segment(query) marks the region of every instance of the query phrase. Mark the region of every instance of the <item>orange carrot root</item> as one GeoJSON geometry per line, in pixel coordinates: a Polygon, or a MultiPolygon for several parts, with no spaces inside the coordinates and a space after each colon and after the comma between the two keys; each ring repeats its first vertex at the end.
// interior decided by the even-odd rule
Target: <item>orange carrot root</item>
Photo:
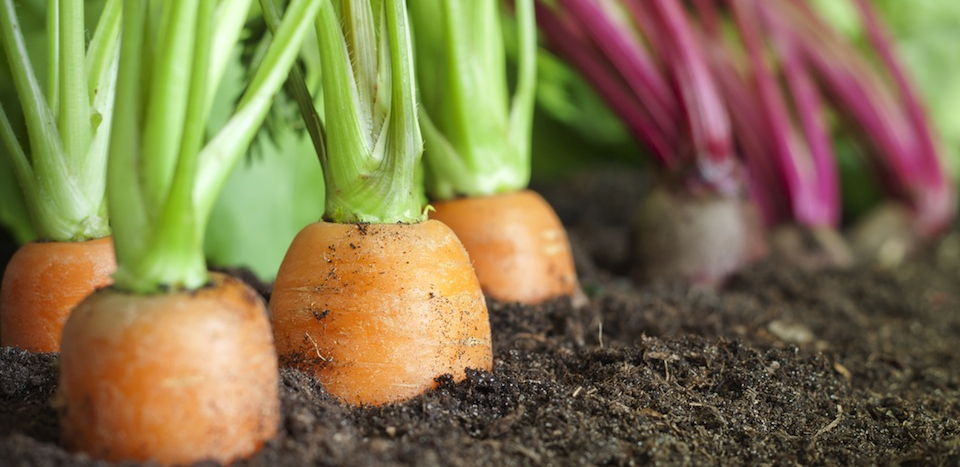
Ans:
{"type": "Polygon", "coordinates": [[[163,465],[188,464],[207,459],[225,463],[250,455],[275,434],[280,420],[277,361],[264,303],[253,290],[237,279],[213,272],[210,284],[200,290],[148,296],[133,295],[108,288],[95,293],[79,305],[64,326],[58,394],[63,444],[69,449],[81,451],[107,461],[155,461],[163,465]]]}
{"type": "Polygon", "coordinates": [[[571,247],[564,227],[550,205],[536,192],[528,190],[497,195],[465,198],[433,203],[434,210],[429,216],[450,226],[460,239],[469,254],[484,292],[492,298],[502,301],[536,304],[557,297],[574,295],[579,290],[571,247]]]}
{"type": "Polygon", "coordinates": [[[33,242],[23,245],[12,257],[6,268],[0,288],[0,345],[17,347],[36,352],[59,352],[62,329],[70,313],[78,303],[96,290],[112,283],[111,276],[116,269],[112,236],[83,242],[33,242]]]}
{"type": "Polygon", "coordinates": [[[270,303],[277,346],[281,364],[315,372],[327,391],[347,403],[377,405],[408,399],[436,386],[436,377],[450,373],[456,382],[465,379],[465,368],[492,370],[492,352],[489,321],[485,301],[465,251],[450,228],[435,220],[414,224],[339,224],[320,222],[305,227],[292,242],[278,273],[270,303]]]}

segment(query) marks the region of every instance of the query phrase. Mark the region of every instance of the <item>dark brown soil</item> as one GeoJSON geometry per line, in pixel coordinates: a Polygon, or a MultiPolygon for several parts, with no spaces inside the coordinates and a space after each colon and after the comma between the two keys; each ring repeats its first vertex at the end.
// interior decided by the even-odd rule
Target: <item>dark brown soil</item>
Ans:
{"type": "MultiPolygon", "coordinates": [[[[563,185],[538,186],[570,228],[588,304],[576,310],[568,300],[535,307],[490,304],[495,344],[495,371],[471,374],[463,384],[442,383],[440,388],[399,406],[355,409],[337,404],[309,375],[286,369],[282,372],[283,424],[280,436],[242,466],[375,465],[960,465],[960,233],[952,232],[927,251],[894,270],[861,269],[809,273],[772,258],[745,270],[718,293],[664,282],[635,287],[626,277],[626,226],[636,198],[644,192],[634,173],[584,175],[563,185]]],[[[51,399],[56,383],[57,355],[32,355],[8,347],[0,350],[0,466],[102,465],[82,455],[67,453],[57,446],[58,426],[51,399]]]]}

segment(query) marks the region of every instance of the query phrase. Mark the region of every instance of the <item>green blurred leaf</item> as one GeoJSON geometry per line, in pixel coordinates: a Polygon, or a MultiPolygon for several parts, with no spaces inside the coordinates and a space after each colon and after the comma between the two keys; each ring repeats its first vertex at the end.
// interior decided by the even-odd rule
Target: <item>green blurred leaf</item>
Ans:
{"type": "MultiPolygon", "coordinates": [[[[213,209],[207,229],[204,248],[210,265],[224,267],[248,267],[263,281],[272,281],[291,241],[303,226],[321,219],[324,203],[324,177],[313,146],[300,118],[296,102],[282,90],[275,98],[270,113],[243,161],[239,162],[225,184],[213,209]]],[[[259,60],[265,26],[255,25],[241,47],[235,49],[214,102],[208,128],[213,132],[226,122],[230,110],[243,91],[249,79],[249,64],[259,60]]],[[[320,83],[317,76],[312,83],[320,83]]]]}
{"type": "Polygon", "coordinates": [[[288,131],[277,136],[276,142],[263,138],[258,141],[259,155],[240,162],[227,181],[213,210],[205,241],[205,248],[210,264],[218,266],[244,266],[250,268],[261,280],[272,281],[290,243],[301,228],[320,219],[323,209],[324,192],[323,175],[311,142],[307,134],[288,131]]]}

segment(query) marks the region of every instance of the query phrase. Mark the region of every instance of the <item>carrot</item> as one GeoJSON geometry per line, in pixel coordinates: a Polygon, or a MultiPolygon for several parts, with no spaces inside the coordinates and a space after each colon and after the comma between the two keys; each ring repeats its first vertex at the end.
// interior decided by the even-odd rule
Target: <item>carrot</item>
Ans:
{"type": "Polygon", "coordinates": [[[320,222],[309,225],[293,241],[279,271],[270,303],[276,343],[282,364],[315,372],[327,391],[347,403],[379,405],[411,398],[436,385],[436,377],[450,373],[456,382],[465,379],[465,368],[492,370],[491,336],[486,305],[468,258],[456,235],[438,220],[412,224],[343,224],[320,222]]]}
{"type": "Polygon", "coordinates": [[[76,309],[64,327],[59,394],[63,438],[68,449],[80,450],[107,461],[152,460],[165,465],[188,463],[205,458],[225,463],[250,454],[275,434],[279,419],[278,372],[265,306],[259,296],[241,280],[211,272],[211,284],[197,290],[143,297],[113,288],[98,291],[76,309]]]}
{"type": "Polygon", "coordinates": [[[421,124],[426,146],[424,154],[424,183],[434,211],[430,216],[446,223],[457,233],[469,253],[485,294],[499,300],[536,304],[555,297],[575,295],[578,288],[571,250],[565,231],[551,207],[538,195],[526,189],[530,179],[531,135],[536,77],[536,25],[532,0],[513,1],[516,14],[517,71],[515,91],[510,96],[501,21],[500,1],[492,0],[461,1],[453,0],[410,0],[411,21],[416,38],[416,68],[422,105],[421,124]]]}
{"type": "Polygon", "coordinates": [[[499,195],[470,197],[432,203],[434,209],[429,216],[450,226],[467,249],[483,290],[489,297],[502,301],[512,301],[531,304],[562,296],[572,296],[578,290],[578,286],[572,253],[565,229],[554,211],[540,195],[530,190],[523,190],[499,195]]]}
{"type": "Polygon", "coordinates": [[[466,378],[466,368],[492,370],[492,351],[489,320],[482,291],[463,246],[448,226],[425,217],[416,170],[424,147],[419,129],[406,4],[404,0],[368,1],[343,0],[326,3],[318,15],[317,29],[325,112],[328,118],[324,129],[314,117],[313,100],[302,81],[293,80],[303,114],[312,133],[326,180],[324,221],[308,225],[295,237],[278,271],[270,304],[280,363],[316,374],[328,392],[348,404],[377,405],[406,400],[436,385],[437,378],[448,373],[456,381],[466,378]]]}
{"type": "Polygon", "coordinates": [[[105,197],[107,142],[115,93],[116,67],[112,66],[118,50],[120,11],[119,0],[105,1],[94,32],[88,44],[83,2],[48,1],[46,76],[45,90],[31,62],[13,0],[1,0],[0,5],[0,36],[7,70],[16,88],[18,109],[25,125],[25,134],[17,134],[4,106],[0,106],[1,170],[9,170],[16,179],[0,198],[0,212],[16,197],[9,189],[21,191],[24,208],[9,212],[31,233],[6,268],[0,293],[0,345],[14,345],[33,351],[58,352],[62,326],[69,312],[78,302],[98,288],[109,284],[115,263],[105,197]]]}
{"type": "Polygon", "coordinates": [[[114,120],[110,129],[107,192],[117,263],[113,285],[90,296],[78,305],[64,327],[60,358],[58,396],[62,443],[68,448],[110,461],[151,461],[162,465],[187,464],[208,460],[227,463],[254,453],[277,431],[279,422],[279,373],[272,335],[264,304],[253,290],[238,280],[207,271],[202,248],[206,222],[219,189],[234,164],[248,148],[297,56],[322,0],[293,0],[239,101],[223,111],[229,115],[225,125],[204,141],[212,107],[211,94],[222,78],[226,60],[242,32],[251,2],[174,0],[157,2],[124,1],[114,120]]]}
{"type": "Polygon", "coordinates": [[[0,288],[0,345],[17,347],[36,352],[56,352],[60,350],[60,339],[63,325],[72,309],[81,301],[97,289],[107,286],[112,282],[110,276],[116,269],[112,238],[108,237],[84,242],[31,242],[20,247],[7,265],[0,288]]]}

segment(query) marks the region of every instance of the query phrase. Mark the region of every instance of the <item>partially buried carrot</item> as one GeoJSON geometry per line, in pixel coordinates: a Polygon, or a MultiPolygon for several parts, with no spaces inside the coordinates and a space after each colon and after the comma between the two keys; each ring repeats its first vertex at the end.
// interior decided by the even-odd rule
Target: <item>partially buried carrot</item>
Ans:
{"type": "Polygon", "coordinates": [[[509,96],[504,42],[501,29],[501,2],[494,0],[459,1],[455,0],[409,0],[415,38],[417,75],[423,112],[420,119],[425,142],[424,162],[426,191],[435,210],[430,216],[447,224],[459,235],[473,262],[484,293],[497,300],[536,304],[556,297],[573,296],[579,292],[569,240],[555,212],[539,195],[526,189],[530,176],[530,142],[536,78],[536,28],[532,0],[512,1],[516,14],[517,74],[514,94],[509,96]]]}
{"type": "MultiPolygon", "coordinates": [[[[315,373],[328,392],[348,404],[377,405],[405,400],[436,386],[438,377],[450,374],[455,382],[466,378],[466,369],[491,370],[493,363],[489,321],[485,301],[465,249],[448,226],[425,217],[415,171],[423,149],[417,119],[405,1],[399,0],[370,1],[342,0],[323,4],[317,22],[328,137],[315,139],[327,182],[324,220],[307,226],[295,237],[278,271],[270,304],[280,363],[315,373]]],[[[312,100],[307,95],[305,108],[308,118],[312,100]]]]}
{"type": "MultiPolygon", "coordinates": [[[[111,122],[116,76],[115,58],[118,50],[120,1],[112,0],[104,3],[96,28],[88,44],[84,16],[84,2],[49,1],[47,25],[54,25],[46,31],[48,47],[46,90],[38,78],[28,54],[13,1],[1,0],[0,5],[0,37],[6,59],[4,66],[16,87],[18,107],[26,126],[26,134],[17,134],[4,108],[0,105],[0,159],[9,158],[9,164],[0,164],[0,171],[10,167],[27,208],[17,211],[30,216],[21,220],[32,232],[19,240],[24,242],[5,269],[0,294],[0,345],[17,347],[40,352],[58,352],[62,327],[71,309],[93,291],[110,283],[110,276],[116,268],[105,199],[107,139],[111,122]]],[[[14,196],[0,196],[0,211],[11,201],[14,196]]]]}
{"type": "Polygon", "coordinates": [[[469,197],[431,203],[435,209],[429,216],[446,224],[454,230],[469,253],[482,288],[492,298],[502,301],[513,301],[525,303],[539,303],[554,297],[575,295],[578,286],[572,254],[565,229],[554,211],[540,195],[530,190],[523,190],[498,195],[469,197]]]}
{"type": "Polygon", "coordinates": [[[211,284],[194,291],[143,296],[111,288],[98,291],[76,309],[64,329],[59,387],[60,402],[65,409],[61,428],[66,448],[83,451],[104,460],[151,459],[165,465],[195,462],[198,455],[225,463],[257,451],[265,440],[274,435],[279,419],[279,405],[275,403],[278,381],[272,339],[262,299],[245,284],[228,276],[211,273],[211,284]]]}
{"type": "Polygon", "coordinates": [[[203,250],[205,228],[213,202],[233,165],[242,157],[268,112],[273,97],[281,87],[320,6],[322,0],[293,0],[238,101],[221,110],[230,117],[207,141],[206,132],[212,109],[211,95],[225,74],[227,60],[243,30],[252,1],[173,0],[152,2],[124,1],[115,116],[110,130],[107,190],[117,264],[113,285],[91,295],[78,305],[64,326],[59,365],[58,403],[62,442],[66,448],[114,462],[148,462],[166,466],[211,461],[226,464],[254,453],[277,432],[280,419],[279,374],[271,327],[263,300],[242,281],[207,271],[203,250]]]}
{"type": "Polygon", "coordinates": [[[17,347],[36,352],[58,352],[63,325],[73,308],[93,291],[108,285],[112,282],[110,275],[117,269],[111,237],[81,242],[32,242],[20,247],[6,267],[0,289],[0,345],[17,347]]]}
{"type": "Polygon", "coordinates": [[[327,390],[349,404],[381,404],[410,398],[436,385],[434,378],[447,372],[459,381],[465,377],[464,368],[491,369],[490,331],[483,297],[464,248],[450,229],[436,220],[413,224],[359,224],[315,223],[303,229],[291,245],[279,273],[270,304],[275,315],[273,322],[281,364],[315,372],[327,390]]]}

